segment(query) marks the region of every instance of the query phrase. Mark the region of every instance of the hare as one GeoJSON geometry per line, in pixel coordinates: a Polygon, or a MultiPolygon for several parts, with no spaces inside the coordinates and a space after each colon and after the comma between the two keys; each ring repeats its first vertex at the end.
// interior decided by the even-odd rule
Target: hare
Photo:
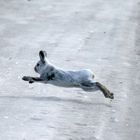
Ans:
{"type": "Polygon", "coordinates": [[[42,49],[39,53],[40,60],[39,60],[34,68],[35,72],[39,73],[40,75],[40,77],[37,77],[25,76],[22,78],[24,81],[28,81],[29,83],[40,82],[48,84],[50,84],[62,87],[78,87],[84,90],[85,91],[90,92],[98,90],[100,90],[106,98],[114,99],[114,94],[110,92],[107,88],[100,83],[95,81],[94,80],[94,76],[92,71],[87,69],[76,71],[66,71],[62,69],[58,68],[50,63],[47,58],[47,54],[46,51],[42,51],[42,49]]]}

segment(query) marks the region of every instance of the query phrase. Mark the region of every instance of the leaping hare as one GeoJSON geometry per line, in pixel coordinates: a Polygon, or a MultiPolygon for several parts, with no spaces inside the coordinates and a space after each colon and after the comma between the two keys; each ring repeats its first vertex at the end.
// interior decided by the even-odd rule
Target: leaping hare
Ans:
{"type": "Polygon", "coordinates": [[[107,88],[100,83],[93,80],[94,78],[93,72],[92,71],[87,69],[78,71],[66,71],[62,69],[58,68],[50,63],[47,58],[47,54],[46,51],[42,51],[42,49],[39,53],[40,60],[39,60],[34,68],[35,72],[39,73],[40,75],[40,77],[37,77],[25,76],[22,78],[24,81],[28,81],[30,83],[39,82],[56,85],[56,86],[67,87],[78,87],[84,90],[85,91],[89,92],[97,90],[103,91],[102,92],[106,98],[114,99],[114,94],[110,92],[107,88]]]}

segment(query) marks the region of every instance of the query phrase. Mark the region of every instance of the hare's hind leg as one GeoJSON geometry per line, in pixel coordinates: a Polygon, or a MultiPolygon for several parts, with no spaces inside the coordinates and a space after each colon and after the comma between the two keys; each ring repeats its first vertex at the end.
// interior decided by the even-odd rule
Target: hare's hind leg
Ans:
{"type": "Polygon", "coordinates": [[[114,94],[109,91],[105,86],[98,82],[96,82],[96,86],[100,89],[106,98],[114,99],[114,94]]]}
{"type": "Polygon", "coordinates": [[[87,81],[82,83],[81,82],[80,87],[85,91],[90,92],[98,90],[102,91],[102,92],[106,98],[109,98],[114,99],[114,94],[110,92],[107,88],[100,83],[99,82],[87,81]]]}
{"type": "Polygon", "coordinates": [[[87,91],[91,91],[92,93],[93,89],[98,90],[99,90],[99,89],[94,82],[90,81],[85,81],[87,82],[80,83],[80,87],[84,90],[87,91]]]}

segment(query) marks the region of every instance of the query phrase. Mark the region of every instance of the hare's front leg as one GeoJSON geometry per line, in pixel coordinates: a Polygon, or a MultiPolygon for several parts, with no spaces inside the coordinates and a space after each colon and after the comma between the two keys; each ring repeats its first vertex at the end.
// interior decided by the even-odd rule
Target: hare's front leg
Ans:
{"type": "Polygon", "coordinates": [[[27,81],[29,81],[29,83],[40,82],[44,80],[39,77],[35,77],[25,76],[22,78],[22,80],[27,81]]]}

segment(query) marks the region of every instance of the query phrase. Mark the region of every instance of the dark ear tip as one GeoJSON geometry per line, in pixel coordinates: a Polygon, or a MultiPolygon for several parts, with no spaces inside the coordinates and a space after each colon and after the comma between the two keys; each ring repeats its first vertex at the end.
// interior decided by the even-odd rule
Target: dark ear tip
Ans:
{"type": "Polygon", "coordinates": [[[47,56],[47,52],[42,50],[40,50],[39,53],[41,55],[47,56]]]}
{"type": "Polygon", "coordinates": [[[43,50],[41,50],[40,49],[39,54],[42,54],[43,52],[43,50]]]}

